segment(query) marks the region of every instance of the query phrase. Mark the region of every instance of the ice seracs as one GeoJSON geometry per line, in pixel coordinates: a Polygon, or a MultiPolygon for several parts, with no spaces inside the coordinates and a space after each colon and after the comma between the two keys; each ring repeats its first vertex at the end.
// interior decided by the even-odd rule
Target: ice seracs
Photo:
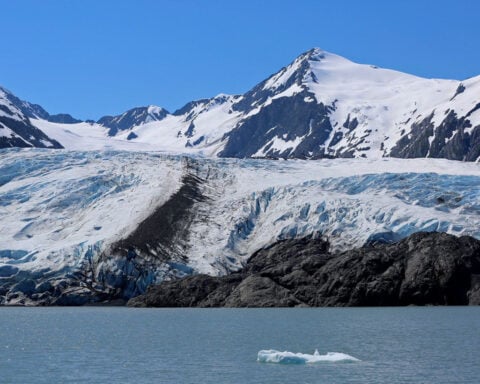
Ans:
{"type": "Polygon", "coordinates": [[[398,240],[418,231],[443,231],[457,235],[469,235],[480,238],[480,171],[477,164],[439,159],[352,159],[275,161],[172,156],[158,153],[37,150],[0,150],[0,274],[8,297],[22,287],[25,279],[33,280],[45,291],[32,290],[6,300],[32,300],[39,295],[51,294],[50,288],[71,286],[88,298],[89,288],[77,284],[94,281],[96,290],[118,290],[127,298],[140,293],[153,282],[194,273],[223,274],[239,269],[256,250],[282,239],[302,237],[313,234],[327,238],[333,250],[344,250],[370,243],[398,240]],[[89,265],[90,277],[80,280],[89,265]],[[141,226],[141,239],[134,238],[141,226]]]}

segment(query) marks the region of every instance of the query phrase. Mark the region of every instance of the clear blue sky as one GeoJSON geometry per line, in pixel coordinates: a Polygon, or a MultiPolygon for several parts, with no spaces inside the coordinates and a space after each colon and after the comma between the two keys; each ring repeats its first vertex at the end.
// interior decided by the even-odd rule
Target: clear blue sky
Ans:
{"type": "Polygon", "coordinates": [[[315,46],[346,57],[356,62],[373,64],[427,77],[464,79],[480,74],[480,1],[472,0],[350,0],[290,0],[225,0],[213,1],[173,0],[169,1],[141,0],[124,1],[120,0],[0,0],[1,23],[0,68],[0,84],[24,99],[41,105],[51,113],[66,112],[83,119],[96,119],[107,114],[117,114],[136,106],[155,104],[173,111],[191,100],[213,96],[219,93],[242,93],[286,65],[301,53],[315,46]]]}

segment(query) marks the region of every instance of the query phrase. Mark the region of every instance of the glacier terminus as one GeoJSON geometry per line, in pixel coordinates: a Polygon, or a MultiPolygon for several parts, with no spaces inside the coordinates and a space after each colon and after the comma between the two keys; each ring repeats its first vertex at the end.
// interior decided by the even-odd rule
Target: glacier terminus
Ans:
{"type": "Polygon", "coordinates": [[[314,235],[328,239],[332,250],[344,250],[375,242],[393,242],[419,231],[437,231],[480,238],[480,171],[478,164],[441,159],[348,159],[300,160],[222,159],[153,153],[120,151],[86,152],[45,149],[0,150],[0,271],[2,304],[81,304],[98,300],[127,299],[142,293],[152,283],[197,273],[223,275],[241,268],[253,252],[278,240],[314,235]]]}

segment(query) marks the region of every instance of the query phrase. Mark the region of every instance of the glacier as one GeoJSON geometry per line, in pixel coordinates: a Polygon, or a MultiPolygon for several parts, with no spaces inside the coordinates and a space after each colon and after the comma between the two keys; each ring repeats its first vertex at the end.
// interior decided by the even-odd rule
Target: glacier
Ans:
{"type": "Polygon", "coordinates": [[[240,269],[255,251],[280,239],[303,237],[307,235],[321,236],[328,240],[332,249],[340,251],[370,243],[396,241],[418,231],[442,231],[457,235],[469,235],[480,239],[480,168],[478,164],[439,159],[325,159],[316,161],[292,160],[228,159],[173,155],[156,152],[102,151],[95,152],[41,149],[0,149],[0,304],[83,304],[87,302],[129,298],[144,292],[149,285],[163,280],[198,273],[221,275],[240,269]]]}

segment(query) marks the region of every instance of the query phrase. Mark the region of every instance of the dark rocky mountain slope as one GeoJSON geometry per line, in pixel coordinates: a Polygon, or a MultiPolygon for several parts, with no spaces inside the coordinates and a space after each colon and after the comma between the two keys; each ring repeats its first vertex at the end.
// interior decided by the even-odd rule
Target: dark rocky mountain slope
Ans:
{"type": "Polygon", "coordinates": [[[47,136],[43,131],[36,127],[31,123],[30,118],[42,118],[62,122],[68,121],[71,116],[67,115],[59,115],[51,116],[44,110],[40,106],[23,101],[19,99],[6,89],[0,87],[0,148],[19,147],[24,148],[28,147],[47,148],[54,148],[56,149],[63,148],[59,142],[47,136]]]}
{"type": "Polygon", "coordinates": [[[267,307],[320,306],[393,306],[416,305],[480,305],[480,241],[470,237],[457,237],[443,233],[427,233],[417,233],[397,243],[391,244],[379,244],[335,254],[328,252],[328,244],[322,240],[310,237],[301,239],[280,241],[255,253],[242,271],[223,277],[196,275],[177,280],[167,281],[155,286],[150,286],[145,294],[132,299],[128,302],[128,306],[171,307],[267,307]]]}

